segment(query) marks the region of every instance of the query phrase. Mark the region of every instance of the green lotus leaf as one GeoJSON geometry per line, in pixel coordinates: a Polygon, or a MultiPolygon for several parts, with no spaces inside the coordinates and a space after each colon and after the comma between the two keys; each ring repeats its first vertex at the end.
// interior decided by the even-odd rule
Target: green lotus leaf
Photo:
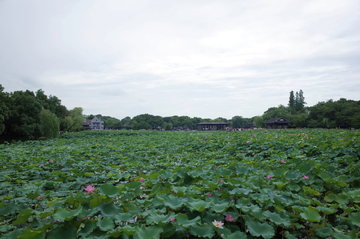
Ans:
{"type": "Polygon", "coordinates": [[[188,230],[190,234],[198,237],[207,238],[213,238],[215,234],[215,233],[214,229],[210,226],[204,226],[192,225],[188,230]]]}
{"type": "Polygon", "coordinates": [[[218,189],[218,185],[214,183],[211,181],[207,181],[204,185],[205,189],[209,191],[212,191],[216,189],[217,187],[218,189]]]}
{"type": "Polygon", "coordinates": [[[9,203],[4,206],[0,207],[0,215],[2,216],[6,216],[10,214],[14,214],[17,209],[18,209],[16,205],[13,203],[9,203]]]}
{"type": "Polygon", "coordinates": [[[348,195],[344,193],[341,193],[337,195],[335,201],[339,203],[340,204],[344,204],[348,203],[349,199],[348,195]]]}
{"type": "Polygon", "coordinates": [[[351,213],[348,217],[349,221],[353,224],[360,227],[360,213],[351,213]]]}
{"type": "Polygon", "coordinates": [[[296,237],[288,232],[287,230],[285,233],[285,238],[288,239],[296,239],[296,237]]]}
{"type": "Polygon", "coordinates": [[[352,237],[348,235],[343,234],[345,233],[339,232],[335,232],[332,236],[336,239],[352,239],[352,237]]]}
{"type": "Polygon", "coordinates": [[[249,169],[250,168],[246,166],[242,166],[236,165],[235,168],[236,168],[236,172],[239,174],[247,174],[249,169]]]}
{"type": "Polygon", "coordinates": [[[17,238],[22,239],[45,239],[45,233],[41,231],[31,230],[31,228],[26,228],[20,236],[20,237],[17,238]]]}
{"type": "Polygon", "coordinates": [[[17,239],[22,233],[22,231],[17,228],[14,228],[16,229],[6,234],[2,234],[0,237],[0,239],[17,239]]]}
{"type": "Polygon", "coordinates": [[[161,209],[152,208],[149,210],[147,210],[141,213],[141,214],[143,217],[154,214],[163,213],[163,214],[166,213],[166,208],[164,207],[161,209]]]}
{"type": "Polygon", "coordinates": [[[305,174],[309,172],[313,167],[310,163],[302,163],[298,165],[297,168],[301,173],[305,174]]]}
{"type": "Polygon", "coordinates": [[[149,224],[154,224],[163,225],[170,222],[170,218],[175,218],[175,214],[172,212],[166,215],[154,214],[153,214],[146,218],[146,223],[149,224]]]}
{"type": "Polygon", "coordinates": [[[119,194],[119,192],[118,188],[114,186],[111,184],[103,184],[99,189],[99,191],[100,193],[108,196],[113,197],[119,194]]]}
{"type": "Polygon", "coordinates": [[[141,183],[140,181],[133,181],[133,182],[126,184],[127,188],[131,190],[135,189],[140,187],[141,183]]]}
{"type": "Polygon", "coordinates": [[[178,197],[171,195],[162,197],[164,205],[172,209],[177,210],[183,206],[186,201],[178,198],[178,197]]]}
{"type": "Polygon", "coordinates": [[[330,191],[331,192],[327,192],[324,198],[327,202],[331,202],[335,200],[337,197],[334,193],[330,191]]]}
{"type": "Polygon", "coordinates": [[[347,194],[348,195],[354,198],[356,197],[360,197],[360,189],[356,189],[358,190],[348,191],[347,194]]]}
{"type": "Polygon", "coordinates": [[[275,231],[274,228],[266,223],[261,223],[257,221],[252,221],[250,217],[245,215],[243,217],[245,220],[245,224],[247,225],[248,229],[251,234],[252,235],[257,237],[261,236],[266,239],[270,239],[271,238],[275,235],[275,231]]]}
{"type": "Polygon", "coordinates": [[[269,212],[271,211],[267,211],[263,213],[264,216],[268,218],[277,225],[284,225],[285,227],[289,227],[291,225],[290,218],[290,217],[284,214],[274,213],[269,212]]]}
{"type": "Polygon", "coordinates": [[[130,236],[134,234],[136,231],[136,227],[130,226],[131,225],[127,225],[125,226],[120,228],[121,231],[125,233],[126,233],[126,235],[130,236]]]}
{"type": "Polygon", "coordinates": [[[228,239],[247,239],[247,235],[243,232],[237,231],[233,233],[228,235],[228,236],[225,237],[228,239]]]}
{"type": "Polygon", "coordinates": [[[13,227],[14,229],[14,226],[10,224],[3,224],[5,225],[1,225],[0,228],[0,232],[5,232],[10,231],[13,227]]]}
{"type": "Polygon", "coordinates": [[[250,211],[251,211],[251,210],[250,206],[248,206],[241,204],[236,204],[236,206],[235,204],[236,208],[240,209],[242,212],[247,213],[250,211]]]}
{"type": "Polygon", "coordinates": [[[224,220],[224,216],[218,213],[211,213],[208,211],[206,211],[202,213],[203,217],[202,215],[202,221],[203,223],[212,224],[213,220],[220,221],[224,220]]]}
{"type": "Polygon", "coordinates": [[[193,210],[200,212],[204,211],[205,209],[209,208],[210,204],[210,202],[206,202],[203,200],[199,199],[197,200],[192,201],[194,202],[189,202],[190,207],[189,207],[191,211],[195,211],[193,210]]]}
{"type": "Polygon", "coordinates": [[[318,206],[317,208],[316,206],[316,210],[318,210],[323,213],[327,215],[333,214],[334,213],[338,211],[334,208],[331,208],[318,206]]]}
{"type": "Polygon", "coordinates": [[[195,218],[191,220],[188,220],[188,216],[185,214],[180,213],[176,215],[176,220],[178,224],[182,226],[182,227],[186,229],[187,228],[191,226],[195,225],[201,221],[201,217],[199,216],[198,216],[195,218]]]}
{"type": "Polygon", "coordinates": [[[86,185],[87,184],[92,181],[91,180],[90,178],[85,178],[79,177],[75,180],[82,185],[86,185]]]}
{"type": "Polygon", "coordinates": [[[166,224],[162,226],[163,230],[162,236],[165,238],[168,238],[172,236],[176,231],[176,226],[173,225],[173,224],[167,223],[169,224],[166,224]]]}
{"type": "Polygon", "coordinates": [[[328,174],[324,172],[320,172],[318,175],[322,180],[326,182],[330,179],[332,178],[328,175],[328,174]]]}
{"type": "Polygon", "coordinates": [[[33,214],[33,210],[32,210],[28,208],[29,209],[22,210],[17,216],[17,220],[13,222],[13,225],[16,225],[20,223],[26,223],[29,217],[33,214]]]}
{"type": "Polygon", "coordinates": [[[53,218],[62,222],[64,221],[68,221],[70,220],[81,213],[82,209],[83,209],[81,205],[76,209],[74,210],[69,210],[62,208],[59,209],[53,214],[53,218]]]}
{"type": "Polygon", "coordinates": [[[186,187],[172,187],[172,191],[178,195],[179,196],[184,196],[185,194],[185,190],[186,192],[188,188],[186,187]]]}
{"type": "Polygon", "coordinates": [[[123,234],[122,233],[121,231],[117,231],[117,228],[107,231],[107,235],[110,236],[112,237],[110,238],[121,238],[119,237],[123,234]]]}
{"type": "Polygon", "coordinates": [[[291,190],[298,192],[301,188],[301,187],[293,182],[291,183],[288,185],[287,184],[287,188],[289,188],[291,190]]]}
{"type": "Polygon", "coordinates": [[[112,218],[114,218],[116,223],[124,222],[128,222],[132,220],[134,220],[134,219],[136,215],[137,214],[133,212],[129,212],[127,213],[118,213],[112,218]]]}
{"type": "Polygon", "coordinates": [[[133,236],[134,239],[159,239],[160,237],[160,233],[163,232],[163,228],[162,228],[158,226],[151,226],[147,227],[136,227],[136,232],[133,236]]]}
{"type": "Polygon", "coordinates": [[[228,192],[232,195],[240,196],[244,195],[248,195],[249,193],[253,191],[254,190],[252,190],[248,188],[236,188],[228,192]]]}
{"type": "Polygon", "coordinates": [[[65,227],[65,226],[63,227],[58,227],[50,232],[48,237],[46,238],[49,239],[67,239],[76,238],[76,228],[73,226],[65,227]]]}
{"type": "Polygon", "coordinates": [[[83,226],[79,232],[78,230],[78,234],[79,236],[83,236],[85,237],[89,235],[96,227],[96,226],[95,222],[91,221],[87,221],[84,225],[84,228],[83,226]]]}
{"type": "Polygon", "coordinates": [[[160,177],[163,179],[165,179],[172,178],[174,175],[175,174],[169,171],[166,171],[162,173],[160,177]]]}
{"type": "Polygon", "coordinates": [[[103,216],[114,217],[118,214],[120,213],[120,208],[116,205],[112,203],[108,203],[106,204],[102,204],[99,206],[99,210],[100,209],[103,216]]]}
{"type": "Polygon", "coordinates": [[[317,235],[322,238],[326,238],[332,235],[334,231],[330,228],[324,227],[325,228],[321,228],[315,229],[316,236],[317,235]]]}
{"type": "Polygon", "coordinates": [[[108,217],[105,217],[103,218],[97,222],[97,226],[101,229],[100,230],[104,231],[108,231],[109,230],[114,229],[115,225],[112,219],[108,217]]]}
{"type": "Polygon", "coordinates": [[[317,196],[321,195],[320,193],[310,187],[305,186],[301,187],[303,188],[305,194],[309,195],[313,195],[317,196]]]}
{"type": "Polygon", "coordinates": [[[231,175],[231,170],[226,168],[218,168],[220,169],[216,169],[214,173],[217,175],[219,175],[223,177],[227,177],[227,176],[231,175]]]}
{"type": "Polygon", "coordinates": [[[308,210],[304,211],[306,212],[300,213],[300,215],[301,217],[306,220],[312,222],[318,222],[322,219],[320,215],[320,214],[313,210],[308,209],[308,210]]]}
{"type": "Polygon", "coordinates": [[[231,205],[227,202],[222,202],[224,203],[213,203],[215,204],[211,205],[210,210],[213,211],[218,212],[216,213],[221,213],[225,212],[229,207],[231,205]]]}
{"type": "Polygon", "coordinates": [[[295,173],[291,171],[287,171],[284,176],[286,180],[287,180],[289,181],[298,179],[300,175],[297,173],[295,173]]]}
{"type": "Polygon", "coordinates": [[[188,175],[195,179],[195,178],[200,177],[203,175],[203,171],[197,170],[193,170],[189,172],[187,172],[188,175]]]}

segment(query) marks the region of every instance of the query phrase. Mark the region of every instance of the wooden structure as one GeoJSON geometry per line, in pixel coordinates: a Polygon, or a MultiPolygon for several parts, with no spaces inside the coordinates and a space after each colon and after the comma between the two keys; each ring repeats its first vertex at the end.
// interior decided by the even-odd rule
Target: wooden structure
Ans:
{"type": "Polygon", "coordinates": [[[272,118],[265,122],[261,122],[267,125],[267,128],[274,129],[284,129],[288,128],[288,125],[292,123],[292,121],[288,121],[281,117],[279,118],[272,118]]]}
{"type": "Polygon", "coordinates": [[[222,122],[202,122],[197,124],[197,130],[201,131],[210,130],[226,130],[227,126],[228,128],[228,123],[222,122]]]}
{"type": "Polygon", "coordinates": [[[255,129],[256,127],[254,123],[253,122],[249,124],[248,127],[250,129],[255,129]]]}

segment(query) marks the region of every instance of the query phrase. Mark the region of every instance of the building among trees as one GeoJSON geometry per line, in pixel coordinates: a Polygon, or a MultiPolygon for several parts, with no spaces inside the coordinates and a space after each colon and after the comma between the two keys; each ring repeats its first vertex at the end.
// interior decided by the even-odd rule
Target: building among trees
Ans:
{"type": "Polygon", "coordinates": [[[199,131],[208,130],[224,130],[228,127],[228,123],[222,122],[202,122],[197,124],[197,128],[199,131]]]}
{"type": "Polygon", "coordinates": [[[272,118],[267,121],[266,121],[262,123],[266,124],[267,128],[274,129],[284,129],[288,128],[288,125],[292,123],[292,121],[288,121],[281,117],[279,118],[272,118]]]}
{"type": "Polygon", "coordinates": [[[101,117],[100,119],[95,116],[93,119],[85,119],[83,123],[83,127],[87,130],[104,130],[104,121],[101,120],[101,117]]]}

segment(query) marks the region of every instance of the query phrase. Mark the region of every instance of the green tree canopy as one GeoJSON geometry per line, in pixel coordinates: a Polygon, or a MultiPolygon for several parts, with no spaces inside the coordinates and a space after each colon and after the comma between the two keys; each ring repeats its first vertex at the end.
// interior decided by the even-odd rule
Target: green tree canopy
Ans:
{"type": "Polygon", "coordinates": [[[14,139],[33,139],[37,138],[41,136],[43,132],[42,124],[40,114],[42,107],[38,100],[35,97],[34,92],[28,90],[24,91],[16,91],[10,94],[10,98],[9,105],[10,113],[8,118],[5,123],[7,138],[14,139]]]}
{"type": "Polygon", "coordinates": [[[60,128],[60,121],[56,115],[50,111],[43,108],[41,112],[40,111],[40,116],[42,123],[43,132],[43,136],[49,138],[54,138],[58,137],[60,128]]]}

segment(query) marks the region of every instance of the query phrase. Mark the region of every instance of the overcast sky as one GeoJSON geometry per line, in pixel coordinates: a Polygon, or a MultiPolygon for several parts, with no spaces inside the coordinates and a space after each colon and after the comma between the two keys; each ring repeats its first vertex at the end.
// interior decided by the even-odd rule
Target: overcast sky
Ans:
{"type": "Polygon", "coordinates": [[[184,115],[192,117],[212,118],[223,117],[229,119],[236,115],[247,117],[261,115],[269,108],[280,104],[287,105],[290,91],[298,91],[302,89],[308,106],[331,99],[345,98],[360,101],[360,0],[185,0],[0,0],[0,82],[7,92],[44,89],[46,95],[56,95],[67,108],[82,107],[85,114],[99,114],[122,118],[146,113],[163,116],[184,115]]]}

